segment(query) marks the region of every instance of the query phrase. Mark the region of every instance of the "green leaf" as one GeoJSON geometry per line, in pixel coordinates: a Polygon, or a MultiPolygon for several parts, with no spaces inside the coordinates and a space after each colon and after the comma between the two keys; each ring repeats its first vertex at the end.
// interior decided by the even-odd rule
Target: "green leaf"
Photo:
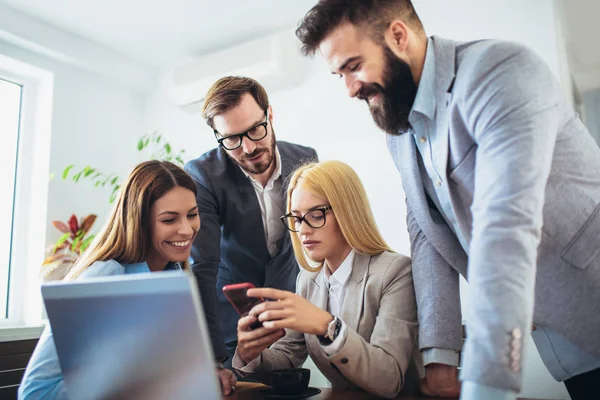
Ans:
{"type": "Polygon", "coordinates": [[[93,179],[94,179],[98,178],[101,174],[100,172],[96,172],[92,178],[93,179]]]}
{"type": "Polygon", "coordinates": [[[71,233],[69,232],[67,232],[60,236],[55,245],[53,251],[54,254],[58,248],[70,237],[71,233]]]}
{"type": "Polygon", "coordinates": [[[181,157],[181,155],[180,157],[179,155],[175,158],[178,163],[182,166],[186,163],[184,161],[181,157]]]}
{"type": "Polygon", "coordinates": [[[77,174],[73,175],[72,179],[73,179],[74,182],[78,182],[79,181],[81,177],[82,171],[78,172],[77,174]]]}
{"type": "Polygon", "coordinates": [[[86,239],[85,238],[81,244],[79,251],[82,253],[87,249],[95,237],[95,235],[89,235],[86,239]]]}
{"type": "Polygon", "coordinates": [[[101,183],[101,181],[96,181],[94,185],[96,187],[98,187],[101,183]]]}
{"type": "Polygon", "coordinates": [[[118,179],[118,176],[116,176],[111,180],[110,184],[112,185],[115,185],[118,179]]]}
{"type": "Polygon", "coordinates": [[[52,180],[55,176],[56,175],[53,171],[49,176],[49,180],[52,180]]]}
{"type": "Polygon", "coordinates": [[[120,189],[121,185],[115,185],[109,199],[110,203],[113,203],[117,197],[120,189]]]}
{"type": "Polygon", "coordinates": [[[78,243],[81,241],[81,236],[77,236],[71,245],[71,251],[76,251],[78,243]]]}
{"type": "Polygon", "coordinates": [[[157,144],[160,143],[161,139],[162,141],[162,136],[159,134],[158,134],[155,139],[155,141],[157,144]]]}
{"type": "Polygon", "coordinates": [[[71,165],[67,166],[63,171],[62,175],[62,179],[65,180],[67,178],[70,171],[74,166],[72,163],[71,165]]]}
{"type": "Polygon", "coordinates": [[[142,137],[138,142],[137,147],[138,151],[141,151],[144,147],[144,137],[142,137]]]}
{"type": "Polygon", "coordinates": [[[84,178],[88,177],[90,175],[95,172],[95,169],[90,167],[87,167],[83,170],[85,171],[83,177],[84,175],[84,178]]]}
{"type": "Polygon", "coordinates": [[[171,147],[169,143],[165,143],[164,147],[167,153],[170,153],[171,151],[171,147]]]}

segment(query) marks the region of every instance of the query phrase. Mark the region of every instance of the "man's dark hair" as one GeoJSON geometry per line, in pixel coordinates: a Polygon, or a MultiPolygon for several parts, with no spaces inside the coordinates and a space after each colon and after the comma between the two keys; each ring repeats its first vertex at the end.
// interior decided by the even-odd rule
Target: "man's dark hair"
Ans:
{"type": "Polygon", "coordinates": [[[366,28],[366,31],[375,42],[381,43],[383,39],[383,33],[394,19],[399,19],[412,29],[419,32],[424,31],[421,21],[416,13],[411,0],[320,0],[304,17],[296,31],[296,35],[303,44],[302,49],[302,55],[313,56],[322,41],[336,28],[342,23],[349,22],[361,28],[366,28]]]}

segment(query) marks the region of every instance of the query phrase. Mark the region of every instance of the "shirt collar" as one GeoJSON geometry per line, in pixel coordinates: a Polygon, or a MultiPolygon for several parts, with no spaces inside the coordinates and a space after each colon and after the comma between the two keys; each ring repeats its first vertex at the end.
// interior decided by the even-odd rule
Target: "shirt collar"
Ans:
{"type": "Polygon", "coordinates": [[[354,262],[355,256],[355,251],[352,249],[349,253],[346,258],[332,275],[329,270],[325,264],[322,270],[323,274],[326,284],[330,285],[335,282],[341,286],[344,286],[350,275],[352,271],[352,267],[354,262]]]}
{"type": "Polygon", "coordinates": [[[417,92],[410,116],[413,117],[413,112],[417,112],[428,117],[429,119],[433,120],[435,116],[436,103],[435,90],[435,53],[432,39],[428,38],[426,55],[423,69],[417,92]]]}
{"type": "Polygon", "coordinates": [[[145,273],[150,272],[150,270],[147,263],[145,262],[141,262],[139,263],[127,264],[123,264],[125,270],[125,274],[130,274],[145,273]]]}
{"type": "MultiPolygon", "coordinates": [[[[274,182],[281,176],[282,171],[280,154],[278,150],[277,146],[275,146],[275,157],[276,167],[274,171],[264,188],[267,189],[273,186],[274,182]]],[[[253,178],[246,170],[239,166],[239,167],[245,176],[250,179],[253,184],[258,184],[262,189],[262,184],[258,181],[253,178]]]]}
{"type": "MultiPolygon", "coordinates": [[[[151,272],[147,263],[145,262],[138,262],[140,263],[127,264],[123,264],[125,270],[125,274],[129,274],[146,273],[151,272]]],[[[182,270],[180,263],[176,262],[169,262],[163,271],[173,271],[182,270]]]]}

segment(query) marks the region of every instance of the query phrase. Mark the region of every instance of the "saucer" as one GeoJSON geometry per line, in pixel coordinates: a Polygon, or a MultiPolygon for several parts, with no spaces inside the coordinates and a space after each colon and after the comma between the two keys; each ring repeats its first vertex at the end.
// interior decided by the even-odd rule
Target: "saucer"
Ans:
{"type": "Polygon", "coordinates": [[[304,393],[298,394],[293,394],[288,395],[275,393],[272,388],[268,388],[261,391],[261,394],[265,395],[270,399],[301,399],[313,396],[318,394],[322,391],[319,388],[308,387],[304,393]]]}

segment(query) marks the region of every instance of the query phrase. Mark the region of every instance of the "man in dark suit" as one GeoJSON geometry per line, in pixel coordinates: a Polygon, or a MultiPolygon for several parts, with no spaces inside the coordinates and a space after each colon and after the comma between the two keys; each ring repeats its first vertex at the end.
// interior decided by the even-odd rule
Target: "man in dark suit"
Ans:
{"type": "Polygon", "coordinates": [[[277,142],[273,128],[273,113],[265,89],[255,80],[243,77],[225,77],[216,82],[209,90],[204,102],[202,114],[214,132],[218,147],[187,163],[185,169],[193,178],[198,188],[197,200],[201,221],[201,228],[193,245],[191,266],[197,279],[216,358],[230,368],[237,344],[237,323],[239,316],[221,292],[224,285],[248,281],[258,287],[272,287],[294,292],[299,269],[293,253],[290,238],[279,218],[285,213],[285,194],[287,177],[297,167],[305,162],[317,160],[315,149],[284,142],[277,142]]]}

